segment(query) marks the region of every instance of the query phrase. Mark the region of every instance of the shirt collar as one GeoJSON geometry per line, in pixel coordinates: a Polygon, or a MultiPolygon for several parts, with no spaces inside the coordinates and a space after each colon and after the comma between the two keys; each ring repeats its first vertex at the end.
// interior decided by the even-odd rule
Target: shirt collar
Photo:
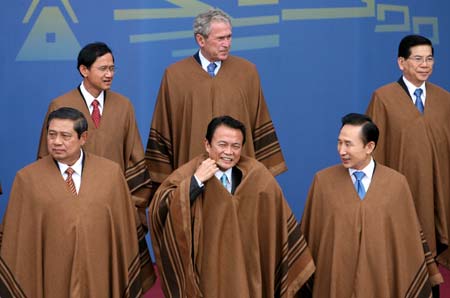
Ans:
{"type": "Polygon", "coordinates": [[[422,98],[424,98],[426,97],[426,93],[425,82],[423,82],[421,86],[418,87],[413,84],[409,81],[403,76],[403,80],[408,89],[409,95],[410,93],[411,98],[415,99],[415,95],[414,94],[415,90],[419,88],[422,89],[423,93],[422,94],[422,98]]]}
{"type": "Polygon", "coordinates": [[[92,103],[94,99],[97,99],[99,102],[100,107],[103,107],[104,105],[104,96],[105,92],[103,91],[101,92],[97,98],[96,98],[91,94],[88,92],[84,85],[84,82],[82,82],[80,86],[80,90],[85,100],[88,107],[91,107],[92,103]]]}
{"type": "MultiPolygon", "coordinates": [[[[206,72],[207,70],[207,66],[211,63],[208,59],[203,56],[201,50],[198,51],[202,67],[206,72]]],[[[216,63],[217,67],[215,71],[216,74],[221,65],[222,61],[218,60],[213,62],[216,63]]]]}
{"type": "Polygon", "coordinates": [[[371,156],[371,159],[369,163],[366,167],[361,170],[357,170],[353,168],[349,168],[349,172],[350,176],[352,176],[354,172],[358,171],[362,171],[367,177],[370,181],[372,178],[375,166],[375,164],[373,159],[371,156]]]}
{"type": "Polygon", "coordinates": [[[232,168],[231,168],[229,169],[224,172],[220,170],[218,170],[215,174],[216,178],[220,180],[224,173],[227,177],[229,182],[231,182],[231,178],[232,168]]]}
{"type": "MultiPolygon", "coordinates": [[[[82,149],[81,151],[79,159],[72,165],[70,166],[74,171],[74,173],[78,174],[81,178],[82,170],[82,163],[84,154],[82,149]]],[[[69,165],[57,161],[58,166],[61,172],[61,174],[64,174],[67,169],[68,167],[69,169],[69,165]]]]}

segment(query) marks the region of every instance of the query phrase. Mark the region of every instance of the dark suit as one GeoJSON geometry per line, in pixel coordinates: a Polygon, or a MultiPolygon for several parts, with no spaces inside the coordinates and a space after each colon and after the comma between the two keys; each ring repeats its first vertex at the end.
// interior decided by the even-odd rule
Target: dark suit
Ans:
{"type": "MultiPolygon", "coordinates": [[[[194,176],[194,174],[191,178],[190,189],[190,200],[192,204],[198,196],[203,192],[204,186],[202,187],[199,186],[194,176]]],[[[242,179],[242,173],[237,167],[233,167],[231,177],[232,175],[231,190],[231,194],[234,194],[236,189],[240,183],[242,179]]]]}

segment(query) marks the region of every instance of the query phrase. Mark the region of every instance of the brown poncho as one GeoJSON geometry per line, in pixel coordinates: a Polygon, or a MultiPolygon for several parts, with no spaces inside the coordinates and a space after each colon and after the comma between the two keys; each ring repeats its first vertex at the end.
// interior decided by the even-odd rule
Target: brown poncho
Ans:
{"type": "Polygon", "coordinates": [[[243,177],[234,194],[230,194],[214,176],[206,182],[204,191],[191,206],[189,196],[191,178],[197,167],[206,157],[201,155],[178,169],[160,186],[149,208],[152,241],[166,297],[253,297],[293,297],[310,277],[314,270],[314,266],[309,250],[295,218],[273,176],[262,164],[251,158],[241,157],[237,167],[242,171],[243,177]]]}
{"type": "Polygon", "coordinates": [[[204,152],[203,141],[205,137],[204,133],[210,120],[217,116],[228,115],[242,122],[247,129],[246,138],[246,145],[243,149],[243,154],[255,158],[261,162],[275,175],[279,174],[287,170],[278,140],[263,94],[258,73],[255,66],[246,60],[231,55],[222,64],[217,76],[212,78],[202,68],[194,57],[189,57],[172,65],[167,68],[163,77],[154,111],[146,152],[146,157],[149,161],[149,167],[152,179],[160,184],[173,171],[196,156],[204,152]]]}
{"type": "Polygon", "coordinates": [[[43,158],[19,171],[14,181],[3,223],[3,238],[0,255],[20,287],[27,297],[58,297],[140,297],[145,276],[142,276],[140,254],[149,252],[140,252],[137,235],[137,228],[134,209],[125,179],[119,165],[108,160],[85,152],[83,171],[79,194],[75,196],[71,194],[54,160],[49,156],[43,158]]]}
{"type": "MultiPolygon", "coordinates": [[[[136,207],[139,208],[142,224],[146,227],[145,213],[151,198],[151,180],[145,163],[144,152],[139,132],[137,126],[133,107],[130,101],[125,97],[112,91],[105,91],[103,112],[101,118],[100,127],[96,129],[93,122],[88,108],[79,88],[77,88],[53,100],[49,105],[47,114],[44,119],[47,119],[50,112],[62,107],[71,107],[76,109],[83,113],[87,120],[89,128],[87,141],[83,148],[87,151],[111,160],[119,164],[124,173],[136,207]]],[[[48,155],[46,135],[46,120],[44,120],[38,152],[38,159],[48,155]]]]}
{"type": "Polygon", "coordinates": [[[314,279],[313,298],[323,298],[361,297],[368,298],[393,297],[431,297],[431,284],[437,284],[443,281],[422,234],[409,188],[405,177],[397,172],[377,163],[371,183],[363,200],[359,198],[347,169],[340,165],[323,170],[317,173],[310,189],[301,224],[301,228],[310,247],[317,268],[314,279]]]}
{"type": "MultiPolygon", "coordinates": [[[[450,93],[437,86],[426,82],[426,98],[424,114],[418,112],[405,88],[402,78],[398,82],[392,83],[382,87],[374,92],[367,114],[371,117],[380,129],[380,138],[373,155],[377,161],[400,172],[406,176],[413,196],[417,212],[426,238],[434,257],[441,250],[448,246],[450,225],[450,93]]],[[[437,260],[450,269],[450,257],[442,255],[437,260]]]]}

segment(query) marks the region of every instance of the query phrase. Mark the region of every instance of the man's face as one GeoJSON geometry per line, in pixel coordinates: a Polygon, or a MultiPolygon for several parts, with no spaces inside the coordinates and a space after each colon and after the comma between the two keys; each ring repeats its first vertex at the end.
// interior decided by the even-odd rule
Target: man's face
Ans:
{"type": "Polygon", "coordinates": [[[420,86],[423,82],[427,81],[431,74],[433,69],[434,60],[433,59],[432,48],[428,45],[419,45],[410,48],[411,54],[407,59],[400,57],[398,59],[398,63],[399,67],[402,71],[405,78],[416,86],[420,86]]]}
{"type": "Polygon", "coordinates": [[[110,89],[113,80],[114,74],[114,65],[113,56],[109,53],[105,54],[105,55],[98,57],[94,63],[88,68],[82,64],[80,67],[80,71],[84,78],[84,84],[89,93],[95,97],[97,97],[101,92],[101,91],[110,89]]]}
{"type": "Polygon", "coordinates": [[[227,59],[228,57],[231,46],[232,34],[231,25],[227,23],[221,22],[216,22],[212,21],[210,27],[211,31],[208,37],[205,37],[199,34],[196,35],[196,40],[200,47],[202,54],[206,58],[211,62],[220,60],[222,61],[227,59]]]}
{"type": "Polygon", "coordinates": [[[361,170],[368,165],[371,159],[371,155],[375,147],[375,142],[368,142],[365,146],[361,137],[361,133],[362,126],[348,125],[344,125],[341,130],[338,139],[338,143],[337,147],[342,163],[345,168],[353,168],[359,170],[361,170]]]}
{"type": "Polygon", "coordinates": [[[56,160],[62,163],[69,165],[73,165],[78,159],[80,155],[81,147],[85,143],[87,136],[87,132],[82,133],[81,137],[79,139],[77,133],[74,129],[74,121],[67,119],[55,119],[50,120],[47,136],[48,150],[51,156],[56,160]]]}
{"type": "Polygon", "coordinates": [[[241,154],[243,140],[243,136],[241,130],[228,127],[229,126],[221,125],[216,128],[211,141],[211,145],[206,139],[205,142],[205,147],[211,159],[215,160],[218,167],[221,171],[225,171],[235,166],[238,162],[240,158],[241,154]]]}

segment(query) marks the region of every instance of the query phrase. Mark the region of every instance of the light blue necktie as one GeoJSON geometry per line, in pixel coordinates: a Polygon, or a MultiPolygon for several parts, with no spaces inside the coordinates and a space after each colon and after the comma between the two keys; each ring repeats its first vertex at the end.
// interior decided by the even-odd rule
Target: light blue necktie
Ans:
{"type": "Polygon", "coordinates": [[[211,62],[207,67],[208,74],[212,77],[216,76],[215,75],[215,73],[214,72],[217,66],[214,62],[211,62]]]}
{"type": "Polygon", "coordinates": [[[228,179],[225,173],[221,176],[220,180],[223,186],[228,190],[228,179]]]}
{"type": "Polygon", "coordinates": [[[421,114],[422,113],[424,112],[424,106],[421,99],[421,94],[422,96],[423,90],[420,88],[419,88],[415,90],[414,94],[416,97],[415,105],[421,114]]]}
{"type": "Polygon", "coordinates": [[[363,199],[366,193],[364,186],[361,181],[361,180],[365,175],[365,173],[361,171],[357,171],[352,174],[355,176],[356,180],[354,184],[356,190],[360,198],[363,199]]]}

